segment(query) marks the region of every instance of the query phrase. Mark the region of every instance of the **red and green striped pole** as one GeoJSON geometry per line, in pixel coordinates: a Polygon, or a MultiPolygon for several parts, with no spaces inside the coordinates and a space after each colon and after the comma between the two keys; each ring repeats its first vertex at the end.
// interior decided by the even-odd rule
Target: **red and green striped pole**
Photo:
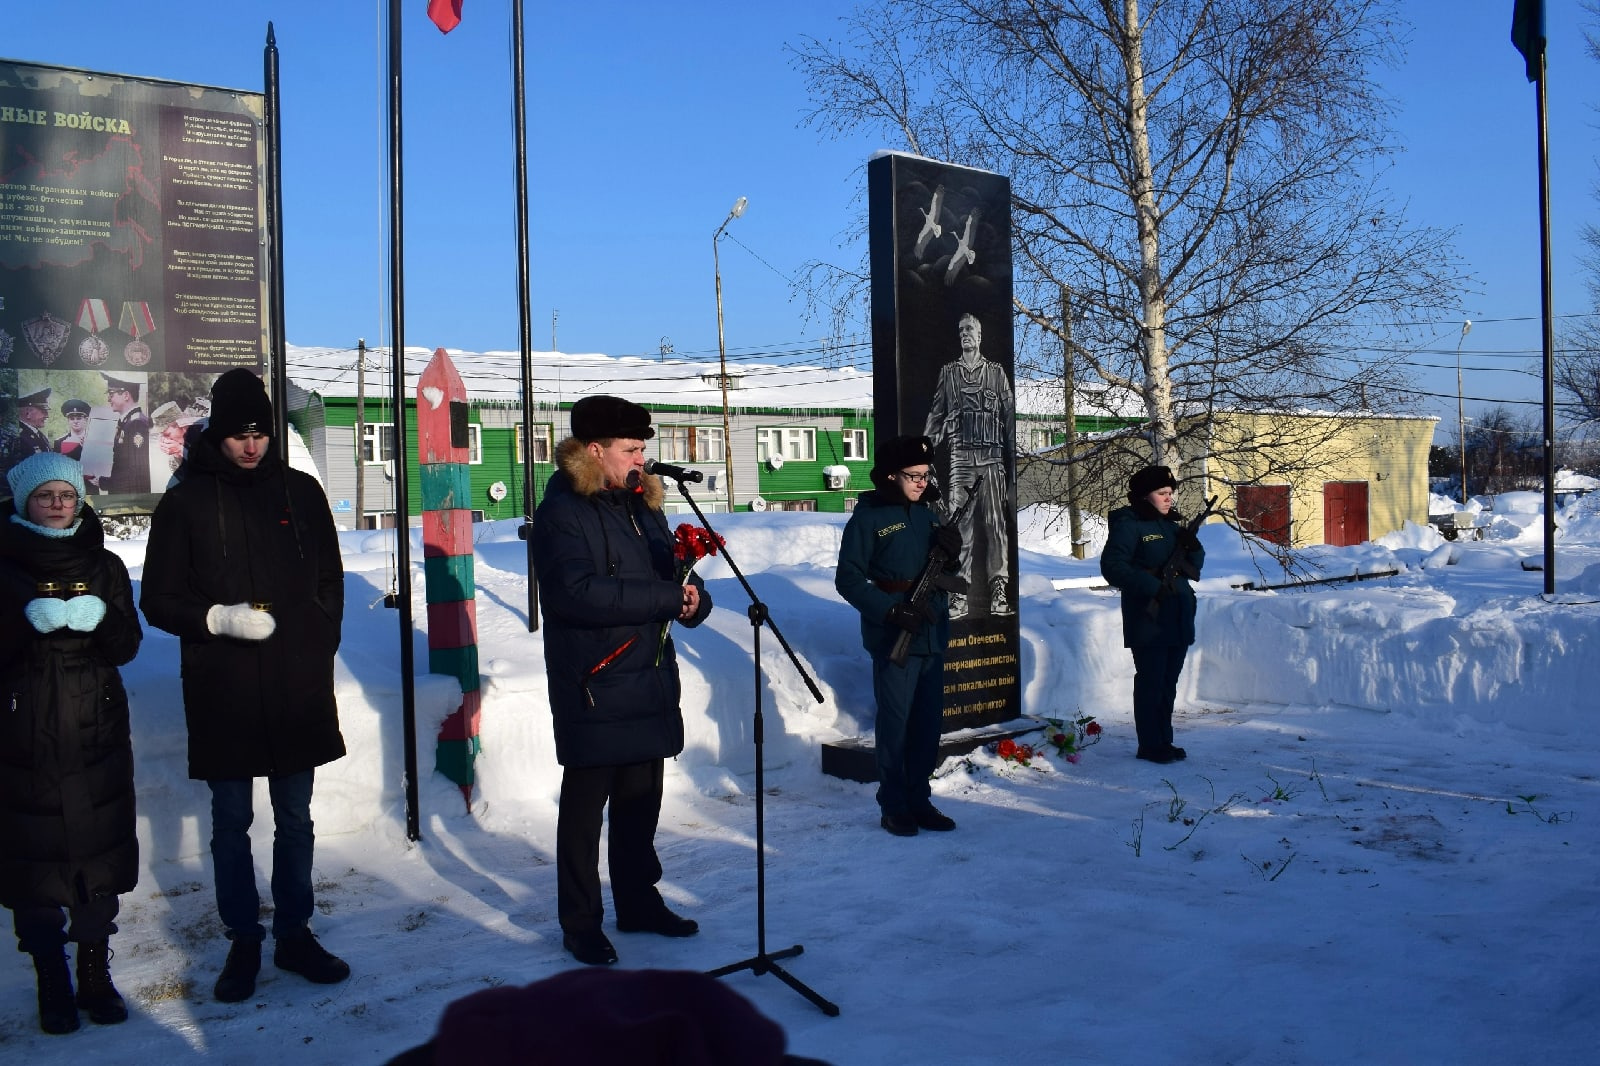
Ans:
{"type": "Polygon", "coordinates": [[[437,349],[418,382],[417,417],[425,583],[427,604],[430,673],[456,676],[463,694],[461,706],[443,721],[438,736],[435,768],[459,786],[470,810],[479,740],[481,694],[476,628],[473,534],[470,505],[468,404],[465,386],[443,348],[437,349]]]}

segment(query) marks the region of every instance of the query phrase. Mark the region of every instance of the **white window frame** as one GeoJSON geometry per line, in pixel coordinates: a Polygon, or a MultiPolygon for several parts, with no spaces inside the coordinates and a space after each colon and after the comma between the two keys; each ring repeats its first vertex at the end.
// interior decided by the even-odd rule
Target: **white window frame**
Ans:
{"type": "Polygon", "coordinates": [[[362,436],[356,441],[358,458],[367,465],[383,465],[392,458],[395,445],[394,422],[385,422],[365,421],[362,426],[362,436]]]}
{"type": "Polygon", "coordinates": [[[472,465],[481,465],[483,461],[482,432],[482,426],[478,423],[468,423],[468,462],[472,465]]]}
{"type": "Polygon", "coordinates": [[[692,446],[696,462],[711,463],[722,462],[726,459],[724,429],[720,426],[694,426],[693,432],[692,446]]]}
{"type": "Polygon", "coordinates": [[[816,428],[810,427],[789,426],[785,427],[762,427],[757,429],[757,463],[766,463],[774,454],[786,461],[816,461],[816,428]]]}
{"type": "Polygon", "coordinates": [[[868,452],[868,434],[866,428],[846,428],[841,431],[841,442],[844,461],[849,462],[863,462],[870,461],[870,456],[868,452]]]}
{"type": "Polygon", "coordinates": [[[665,423],[657,427],[656,444],[657,455],[661,461],[675,463],[714,463],[724,461],[723,438],[723,427],[680,423],[665,423]]]}
{"type": "MultiPolygon", "coordinates": [[[[535,422],[533,426],[535,444],[542,444],[542,449],[536,446],[535,451],[543,451],[543,458],[535,456],[535,463],[549,464],[552,460],[551,424],[535,422]]],[[[514,425],[514,462],[518,465],[526,465],[526,450],[524,446],[523,424],[519,422],[514,425]]]]}

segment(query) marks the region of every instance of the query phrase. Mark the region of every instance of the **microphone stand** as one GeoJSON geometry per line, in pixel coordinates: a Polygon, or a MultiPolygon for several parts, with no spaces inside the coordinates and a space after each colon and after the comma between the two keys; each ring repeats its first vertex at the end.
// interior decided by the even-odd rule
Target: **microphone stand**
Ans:
{"type": "MultiPolygon", "coordinates": [[[[807,986],[778,965],[777,961],[802,954],[803,946],[797,945],[775,952],[768,952],[766,943],[765,900],[764,767],[764,725],[762,705],[762,676],[761,627],[767,625],[818,703],[824,702],[823,694],[801,664],[771,617],[767,607],[759,598],[735,562],[726,545],[721,545],[722,556],[751,601],[747,612],[753,631],[754,689],[755,695],[752,733],[755,747],[755,789],[757,878],[757,953],[752,957],[709,971],[708,976],[720,977],[748,969],[757,976],[771,973],[813,1003],[828,1017],[839,1016],[840,1008],[807,986]]],[[[682,478],[675,478],[681,494],[707,531],[720,540],[682,478]]]]}

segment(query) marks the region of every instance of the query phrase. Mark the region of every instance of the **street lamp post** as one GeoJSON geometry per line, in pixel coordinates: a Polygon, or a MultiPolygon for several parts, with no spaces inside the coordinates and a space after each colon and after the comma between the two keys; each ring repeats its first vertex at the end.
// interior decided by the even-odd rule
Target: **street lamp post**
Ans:
{"type": "Polygon", "coordinates": [[[721,390],[724,436],[724,473],[729,511],[733,511],[735,498],[732,470],[730,413],[729,409],[722,294],[718,245],[722,234],[730,222],[744,214],[748,202],[746,197],[740,196],[733,205],[727,217],[713,235],[713,249],[719,353],[719,382],[721,390]]]}

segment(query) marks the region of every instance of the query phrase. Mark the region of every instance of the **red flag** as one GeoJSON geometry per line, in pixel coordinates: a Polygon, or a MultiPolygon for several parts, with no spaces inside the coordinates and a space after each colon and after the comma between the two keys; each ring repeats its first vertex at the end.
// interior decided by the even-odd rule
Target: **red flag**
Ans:
{"type": "Polygon", "coordinates": [[[463,0],[428,0],[428,16],[442,33],[448,33],[460,24],[463,0]]]}

